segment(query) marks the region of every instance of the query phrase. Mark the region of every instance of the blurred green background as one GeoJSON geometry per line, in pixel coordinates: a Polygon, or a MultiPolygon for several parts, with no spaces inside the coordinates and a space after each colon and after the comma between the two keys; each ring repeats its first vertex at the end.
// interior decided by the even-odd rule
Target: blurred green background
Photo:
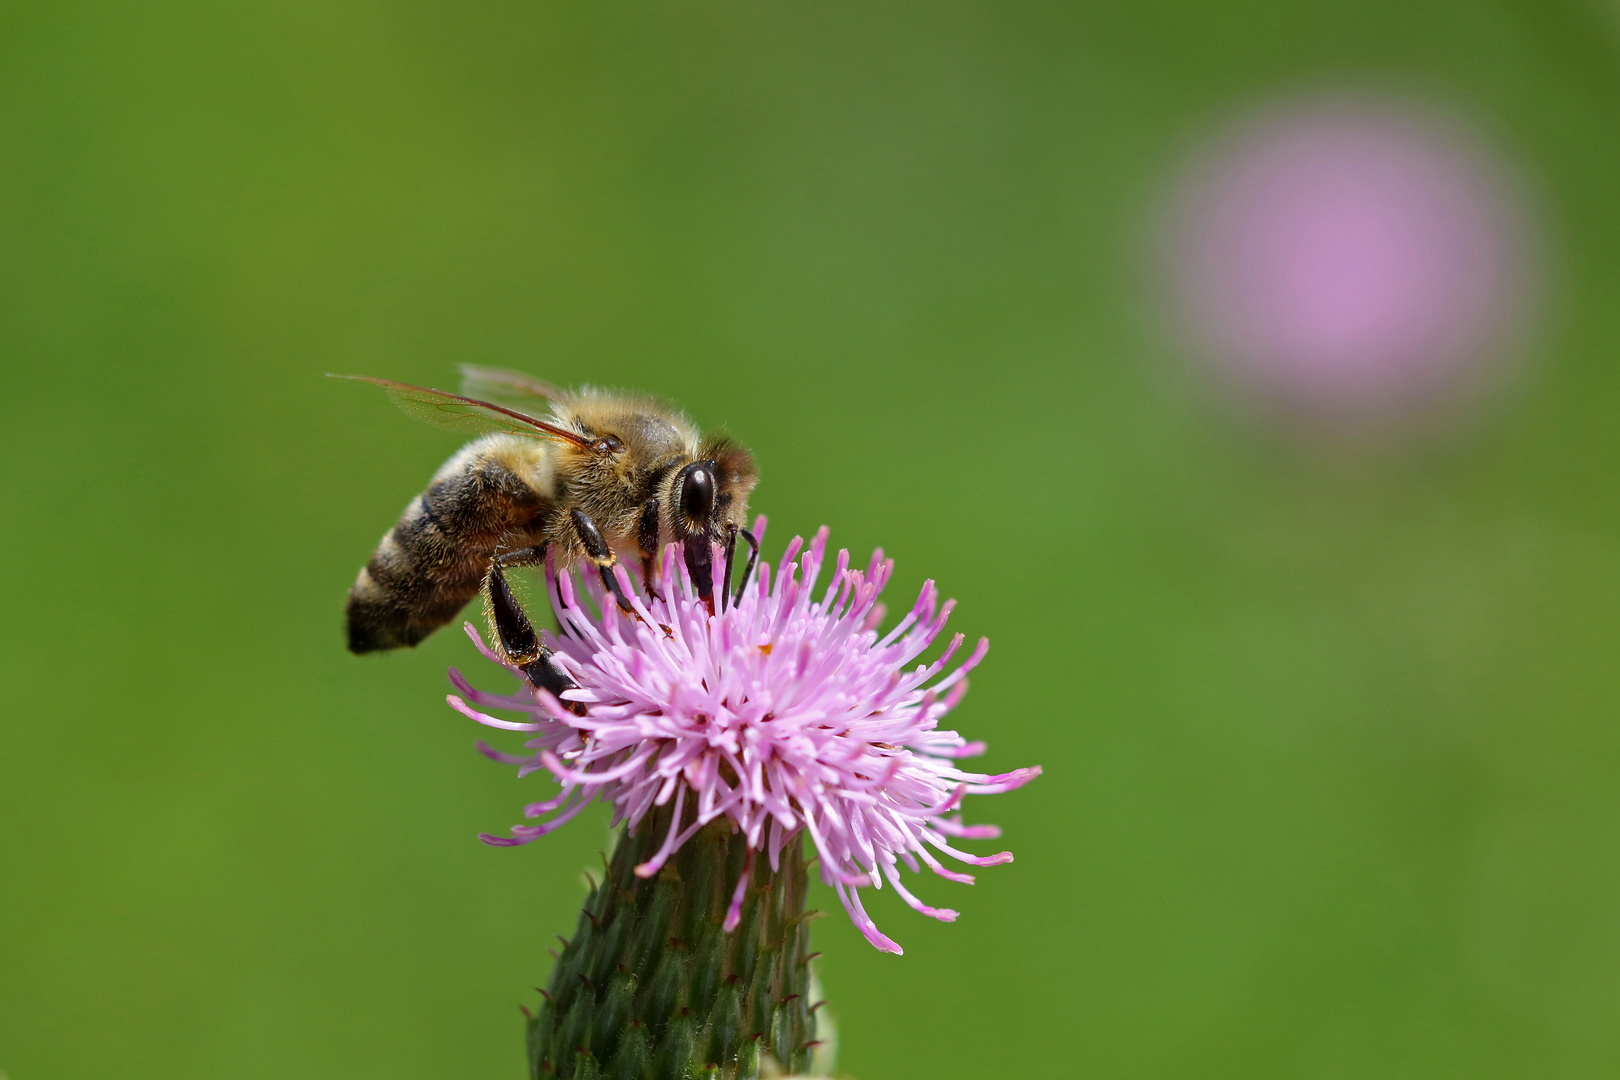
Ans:
{"type": "Polygon", "coordinates": [[[863,1080],[912,1077],[1594,1077],[1620,1075],[1620,151],[1620,8],[1520,0],[564,5],[533,0],[65,3],[0,8],[0,362],[5,366],[0,755],[0,1065],[12,1080],[523,1076],[521,1018],[607,835],[602,813],[517,852],[484,848],[542,788],[474,754],[475,730],[443,705],[445,667],[474,663],[465,638],[444,632],[412,654],[355,660],[341,647],[341,597],[380,534],[455,445],[329,369],[446,385],[459,361],[518,366],[560,383],[592,380],[658,391],[756,448],[771,549],[822,522],[859,553],[880,543],[900,560],[893,604],[931,575],[959,600],[956,628],[993,639],[956,726],[991,745],[988,767],[1045,766],[1034,786],[968,808],[1003,827],[1017,863],[923,893],[965,914],[942,927],[879,895],[870,905],[905,957],[878,955],[839,914],[817,924],[823,981],[841,1025],[840,1070],[863,1080]],[[1448,437],[1350,448],[1248,422],[1177,388],[1139,286],[1142,222],[1178,154],[1225,111],[1323,79],[1416,85],[1480,121],[1533,178],[1562,244],[1553,313],[1518,388],[1448,437]]]}

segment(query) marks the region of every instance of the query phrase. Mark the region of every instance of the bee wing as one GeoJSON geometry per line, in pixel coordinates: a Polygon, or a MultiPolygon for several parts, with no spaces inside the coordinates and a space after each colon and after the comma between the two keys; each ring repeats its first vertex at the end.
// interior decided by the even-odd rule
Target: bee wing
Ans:
{"type": "Polygon", "coordinates": [[[333,377],[369,382],[384,388],[390,399],[406,414],[443,429],[465,433],[502,432],[530,437],[559,439],[586,448],[591,446],[590,440],[576,433],[504,406],[435,389],[420,387],[375,377],[351,375],[333,375],[333,377]]]}
{"type": "Polygon", "coordinates": [[[458,368],[462,376],[460,391],[469,397],[502,403],[518,409],[533,409],[537,406],[564,399],[567,395],[551,385],[526,374],[513,370],[472,365],[462,365],[458,368]]]}

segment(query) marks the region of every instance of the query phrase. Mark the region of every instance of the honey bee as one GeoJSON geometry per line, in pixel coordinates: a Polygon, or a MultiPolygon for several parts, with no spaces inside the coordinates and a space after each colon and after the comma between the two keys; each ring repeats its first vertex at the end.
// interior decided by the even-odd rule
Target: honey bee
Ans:
{"type": "Polygon", "coordinates": [[[363,376],[336,376],[375,383],[406,413],[448,430],[484,433],[448,459],[385,535],[350,589],[346,605],[348,648],[356,654],[417,645],[482,591],[501,651],[537,685],[558,692],[573,686],[556,666],[512,593],[505,569],[542,564],[549,554],[559,568],[589,563],[624,612],[634,612],[612,570],[621,556],[639,558],[643,588],[655,586],[656,556],[668,542],[682,542],[685,566],[700,597],[714,610],[713,543],[724,544],[721,605],[729,594],[732,558],[740,535],[751,548],[743,582],[751,575],[758,552],[757,540],[744,528],[748,498],[759,477],[752,454],[723,435],[703,434],[682,412],[650,398],[588,388],[565,392],[519,372],[464,366],[460,394],[363,376]]]}

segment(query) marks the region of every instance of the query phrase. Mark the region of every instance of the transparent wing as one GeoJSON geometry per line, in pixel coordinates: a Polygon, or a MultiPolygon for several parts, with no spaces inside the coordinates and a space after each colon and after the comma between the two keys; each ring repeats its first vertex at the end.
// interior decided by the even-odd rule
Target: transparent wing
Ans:
{"type": "Polygon", "coordinates": [[[541,407],[567,397],[558,388],[524,373],[512,370],[471,365],[462,365],[458,368],[462,376],[461,393],[472,398],[500,403],[525,412],[541,411],[541,407]]]}
{"type": "Polygon", "coordinates": [[[394,403],[406,414],[443,429],[463,433],[501,432],[529,437],[558,439],[589,449],[591,442],[585,437],[505,406],[435,389],[420,387],[375,377],[350,375],[333,375],[333,377],[369,382],[382,387],[394,403]]]}

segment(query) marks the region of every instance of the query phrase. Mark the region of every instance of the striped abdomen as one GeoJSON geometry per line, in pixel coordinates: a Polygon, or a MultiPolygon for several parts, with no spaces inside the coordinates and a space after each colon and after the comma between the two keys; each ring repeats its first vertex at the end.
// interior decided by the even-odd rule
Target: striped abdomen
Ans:
{"type": "Polygon", "coordinates": [[[396,525],[385,535],[351,589],[346,604],[348,646],[355,654],[413,645],[449,621],[477,594],[494,553],[538,543],[540,520],[548,502],[514,470],[528,473],[533,446],[515,446],[497,437],[468,445],[440,470],[426,491],[412,500],[396,525]]]}

